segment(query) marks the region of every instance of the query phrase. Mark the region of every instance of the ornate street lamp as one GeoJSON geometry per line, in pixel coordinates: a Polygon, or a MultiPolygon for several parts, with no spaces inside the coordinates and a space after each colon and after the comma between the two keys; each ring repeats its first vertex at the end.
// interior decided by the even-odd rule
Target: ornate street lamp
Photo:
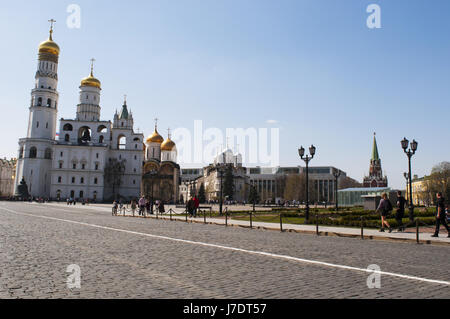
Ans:
{"type": "Polygon", "coordinates": [[[314,157],[316,152],[316,148],[312,144],[309,149],[310,155],[305,155],[305,150],[303,146],[298,150],[300,158],[306,163],[306,201],[305,220],[309,222],[309,175],[308,171],[309,163],[314,157]]]}
{"type": "Polygon", "coordinates": [[[151,207],[150,214],[154,215],[153,214],[154,196],[154,178],[157,176],[158,172],[158,171],[154,169],[147,173],[149,177],[150,177],[152,182],[151,183],[151,207]]]}
{"type": "Polygon", "coordinates": [[[412,157],[416,152],[418,148],[418,144],[419,143],[414,140],[410,143],[408,139],[404,138],[401,142],[402,149],[403,149],[408,158],[409,170],[408,176],[406,176],[406,172],[404,177],[408,177],[409,183],[409,215],[410,221],[414,221],[414,212],[412,188],[412,180],[411,159],[412,157]],[[410,146],[409,150],[408,146],[410,146]]]}
{"type": "Polygon", "coordinates": [[[221,216],[223,213],[223,175],[224,175],[227,164],[223,163],[217,163],[215,166],[216,169],[220,176],[220,184],[219,203],[219,215],[221,216]]]}
{"type": "Polygon", "coordinates": [[[334,169],[333,171],[333,175],[335,178],[335,199],[336,211],[337,213],[339,209],[338,206],[338,180],[342,173],[341,170],[337,169],[334,169]]]}

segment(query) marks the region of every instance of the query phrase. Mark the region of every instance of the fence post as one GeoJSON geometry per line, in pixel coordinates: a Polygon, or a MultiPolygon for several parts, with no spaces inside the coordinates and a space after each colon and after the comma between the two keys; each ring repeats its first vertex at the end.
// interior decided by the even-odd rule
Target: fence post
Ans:
{"type": "Polygon", "coordinates": [[[170,217],[170,221],[172,221],[172,209],[171,207],[169,211],[170,217]]]}
{"type": "Polygon", "coordinates": [[[316,214],[315,218],[316,216],[316,235],[319,236],[319,227],[318,214],[316,214]]]}
{"type": "Polygon", "coordinates": [[[252,230],[252,211],[250,211],[250,227],[252,230]]]}
{"type": "Polygon", "coordinates": [[[361,239],[364,240],[364,218],[365,217],[361,216],[361,239]]]}
{"type": "Polygon", "coordinates": [[[206,212],[207,211],[203,210],[204,220],[204,224],[206,224],[206,212]]]}
{"type": "Polygon", "coordinates": [[[416,218],[416,240],[418,245],[420,243],[419,236],[419,220],[420,219],[416,218]]]}
{"type": "Polygon", "coordinates": [[[283,227],[282,218],[282,214],[280,211],[280,231],[283,232],[283,227]]]}

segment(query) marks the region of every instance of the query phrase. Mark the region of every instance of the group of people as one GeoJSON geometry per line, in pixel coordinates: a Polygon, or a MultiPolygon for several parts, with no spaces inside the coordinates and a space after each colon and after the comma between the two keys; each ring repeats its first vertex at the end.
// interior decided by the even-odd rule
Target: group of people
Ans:
{"type": "MultiPolygon", "coordinates": [[[[434,233],[432,237],[439,237],[440,226],[443,225],[446,229],[448,233],[448,238],[450,238],[450,229],[447,222],[448,208],[445,203],[445,200],[440,191],[436,195],[436,228],[434,233]]],[[[384,193],[378,207],[376,212],[381,214],[381,227],[380,232],[385,232],[385,225],[390,233],[392,232],[392,228],[387,220],[389,216],[391,211],[393,211],[393,206],[389,199],[387,194],[384,193]]],[[[405,209],[406,199],[402,196],[402,192],[398,190],[397,195],[397,208],[395,218],[399,226],[398,231],[405,231],[405,226],[403,223],[403,218],[405,213],[405,209]]]]}
{"type": "MultiPolygon", "coordinates": [[[[144,216],[147,214],[154,214],[154,211],[152,209],[152,201],[147,199],[143,196],[137,201],[133,199],[130,203],[130,208],[134,217],[137,209],[139,216],[144,216]]],[[[113,215],[117,215],[117,212],[124,213],[126,212],[126,208],[122,200],[113,202],[113,215]]],[[[157,200],[154,204],[156,207],[157,212],[161,214],[165,212],[165,208],[163,200],[157,200]]]]}
{"type": "Polygon", "coordinates": [[[194,219],[197,215],[197,211],[200,205],[200,202],[196,195],[195,197],[191,197],[191,198],[186,204],[186,209],[190,217],[194,217],[194,219]]]}

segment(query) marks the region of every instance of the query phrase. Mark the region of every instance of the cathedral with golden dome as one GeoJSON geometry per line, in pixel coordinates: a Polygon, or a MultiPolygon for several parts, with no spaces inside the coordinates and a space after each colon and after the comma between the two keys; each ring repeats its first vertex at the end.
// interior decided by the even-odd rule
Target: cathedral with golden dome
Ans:
{"type": "Polygon", "coordinates": [[[156,198],[162,200],[167,203],[174,203],[178,201],[179,197],[180,171],[180,167],[177,163],[177,151],[176,144],[171,140],[170,129],[166,140],[158,133],[157,120],[155,120],[155,128],[153,133],[145,140],[145,161],[143,170],[142,187],[142,193],[149,198],[156,198]]]}
{"type": "Polygon", "coordinates": [[[81,80],[79,88],[79,101],[76,107],[75,119],[59,119],[59,134],[56,130],[59,94],[57,90],[60,49],[53,39],[53,26],[54,20],[50,20],[51,24],[49,38],[39,45],[37,71],[35,77],[35,86],[31,92],[30,112],[27,136],[19,140],[19,150],[16,173],[16,190],[20,181],[26,180],[30,196],[62,200],[69,199],[100,202],[121,199],[127,200],[136,199],[143,195],[150,198],[172,202],[177,200],[180,175],[180,168],[177,162],[177,151],[175,143],[171,139],[169,134],[166,140],[158,133],[156,124],[154,133],[145,140],[142,133],[135,132],[133,115],[127,104],[126,96],[119,112],[115,112],[113,121],[101,120],[101,81],[94,76],[94,59],[92,59],[89,75],[81,80]]]}

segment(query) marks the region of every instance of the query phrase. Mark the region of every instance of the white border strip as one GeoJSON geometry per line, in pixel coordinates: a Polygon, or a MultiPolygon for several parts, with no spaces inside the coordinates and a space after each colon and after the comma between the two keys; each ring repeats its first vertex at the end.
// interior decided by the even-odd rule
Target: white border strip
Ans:
{"type": "Polygon", "coordinates": [[[194,241],[175,238],[133,231],[92,224],[57,218],[39,215],[36,215],[18,212],[2,207],[1,209],[14,214],[45,219],[69,223],[101,229],[113,231],[154,238],[189,244],[221,249],[269,257],[304,263],[329,267],[367,273],[376,273],[382,275],[430,283],[450,286],[450,282],[446,281],[436,280],[412,276],[389,272],[380,271],[336,264],[300,258],[290,256],[250,250],[201,242],[194,241]]]}

